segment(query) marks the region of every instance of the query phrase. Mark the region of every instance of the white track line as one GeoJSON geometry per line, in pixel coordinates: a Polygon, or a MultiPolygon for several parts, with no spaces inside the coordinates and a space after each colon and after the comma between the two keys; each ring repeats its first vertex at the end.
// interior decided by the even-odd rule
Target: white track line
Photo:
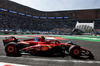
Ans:
{"type": "Polygon", "coordinates": [[[84,60],[86,61],[82,60],[66,60],[54,59],[50,59],[38,58],[31,58],[25,57],[27,58],[23,57],[10,57],[4,56],[0,56],[1,57],[3,58],[4,57],[12,59],[17,59],[26,60],[30,60],[39,61],[52,62],[59,62],[64,63],[68,62],[77,63],[85,63],[94,64],[95,63],[100,64],[100,61],[90,61],[84,60]]]}
{"type": "Polygon", "coordinates": [[[0,62],[0,66],[28,66],[28,65],[16,64],[12,63],[0,62]]]}

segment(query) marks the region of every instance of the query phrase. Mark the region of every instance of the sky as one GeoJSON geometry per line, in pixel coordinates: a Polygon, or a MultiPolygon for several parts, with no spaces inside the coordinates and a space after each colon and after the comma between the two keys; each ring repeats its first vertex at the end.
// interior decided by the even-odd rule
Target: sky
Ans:
{"type": "Polygon", "coordinates": [[[100,8],[100,0],[11,0],[9,1],[13,1],[23,5],[26,6],[36,9],[42,11],[58,11],[71,10],[76,10],[89,9],[96,9],[100,8]]]}

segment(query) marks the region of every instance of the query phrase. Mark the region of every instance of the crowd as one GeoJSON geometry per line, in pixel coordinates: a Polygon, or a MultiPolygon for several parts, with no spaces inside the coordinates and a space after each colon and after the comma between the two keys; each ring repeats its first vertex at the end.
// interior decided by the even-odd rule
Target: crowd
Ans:
{"type": "Polygon", "coordinates": [[[29,23],[29,20],[24,19],[22,18],[21,20],[21,18],[17,16],[13,16],[5,14],[0,14],[0,28],[7,29],[25,29],[29,27],[27,27],[29,23]]]}
{"type": "Polygon", "coordinates": [[[52,31],[53,29],[60,28],[67,28],[65,29],[74,28],[76,23],[76,22],[71,21],[69,20],[70,21],[66,20],[61,20],[63,19],[56,20],[42,19],[34,19],[29,17],[25,17],[14,15],[0,13],[0,28],[7,29],[16,29],[20,30],[18,29],[25,30],[30,30],[45,31],[52,31]]]}
{"type": "MultiPolygon", "coordinates": [[[[18,15],[20,16],[16,15],[1,13],[0,11],[0,29],[9,29],[24,30],[28,30],[43,31],[71,31],[74,27],[75,29],[75,26],[77,22],[77,20],[75,21],[74,19],[74,21],[70,19],[71,20],[65,19],[55,19],[51,20],[47,19],[41,19],[37,18],[39,19],[34,19],[30,17],[22,16],[18,15]]],[[[100,27],[100,19],[97,20],[94,20],[95,24],[94,22],[94,28],[96,29],[100,29],[99,25],[100,27]]]]}

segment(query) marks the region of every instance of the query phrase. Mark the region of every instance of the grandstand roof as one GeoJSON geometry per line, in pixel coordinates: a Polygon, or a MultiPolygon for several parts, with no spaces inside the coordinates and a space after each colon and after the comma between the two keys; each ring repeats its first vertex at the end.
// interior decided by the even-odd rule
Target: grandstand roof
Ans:
{"type": "Polygon", "coordinates": [[[63,17],[61,16],[66,17],[67,17],[71,19],[87,19],[100,18],[100,9],[96,9],[82,10],[76,10],[62,11],[57,11],[47,12],[41,11],[31,8],[30,8],[26,6],[24,6],[20,4],[7,0],[0,0],[0,8],[4,8],[5,9],[19,12],[32,15],[42,17],[63,17]]]}

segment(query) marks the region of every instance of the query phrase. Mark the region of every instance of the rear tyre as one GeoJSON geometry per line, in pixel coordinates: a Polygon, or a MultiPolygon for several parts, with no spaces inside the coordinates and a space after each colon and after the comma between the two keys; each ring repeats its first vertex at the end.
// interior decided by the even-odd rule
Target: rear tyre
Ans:
{"type": "Polygon", "coordinates": [[[7,56],[20,56],[21,55],[21,51],[20,53],[18,46],[15,44],[8,44],[7,46],[6,44],[5,51],[7,56]]]}
{"type": "Polygon", "coordinates": [[[70,53],[72,58],[79,58],[81,54],[81,49],[77,47],[73,47],[75,48],[72,48],[70,53]]]}

